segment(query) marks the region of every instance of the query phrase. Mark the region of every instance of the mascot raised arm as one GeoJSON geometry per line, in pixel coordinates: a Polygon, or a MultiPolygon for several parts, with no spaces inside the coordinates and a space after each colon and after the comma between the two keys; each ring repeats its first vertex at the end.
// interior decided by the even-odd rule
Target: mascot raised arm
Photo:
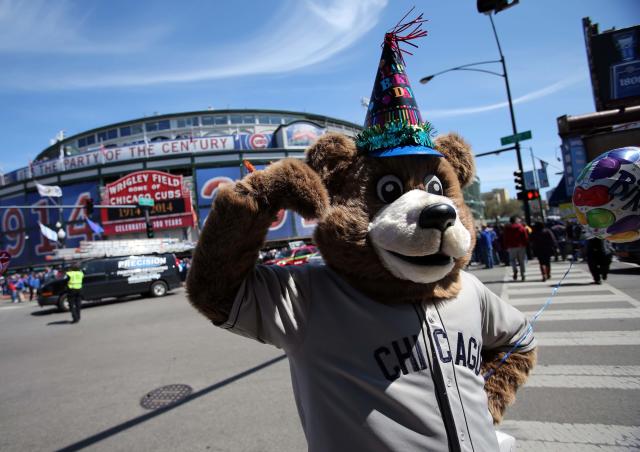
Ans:
{"type": "Polygon", "coordinates": [[[196,249],[187,282],[189,298],[194,307],[222,329],[283,349],[289,359],[293,391],[310,451],[498,451],[495,427],[535,363],[535,342],[523,314],[500,299],[471,274],[464,272],[475,242],[472,216],[463,199],[462,188],[474,179],[473,159],[469,146],[459,135],[451,134],[432,139],[431,126],[422,119],[407,77],[399,43],[422,35],[421,17],[386,33],[364,130],[354,139],[337,134],[326,134],[307,150],[306,161],[286,158],[219,189],[196,249]],[[314,237],[326,264],[284,267],[255,264],[274,216],[283,207],[318,221],[314,237]],[[501,366],[501,357],[516,347],[501,366]]]}

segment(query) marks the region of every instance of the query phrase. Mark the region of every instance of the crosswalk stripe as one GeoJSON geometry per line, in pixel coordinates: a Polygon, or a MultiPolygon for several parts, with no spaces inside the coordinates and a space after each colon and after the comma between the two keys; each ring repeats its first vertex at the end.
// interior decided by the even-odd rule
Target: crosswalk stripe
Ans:
{"type": "MultiPolygon", "coordinates": [[[[559,305],[557,304],[578,303],[590,303],[629,302],[625,299],[621,299],[620,295],[612,294],[610,295],[606,295],[588,296],[584,295],[578,296],[564,296],[556,295],[553,299],[552,304],[559,305]]],[[[508,303],[514,306],[535,305],[544,303],[548,297],[548,293],[547,295],[533,296],[525,298],[521,298],[509,299],[508,303]]]]}
{"type": "MultiPolygon", "coordinates": [[[[558,294],[563,293],[585,292],[596,293],[613,293],[608,286],[595,286],[589,285],[587,286],[561,286],[558,291],[558,294]]],[[[525,287],[519,287],[515,290],[513,292],[518,295],[523,294],[532,294],[544,293],[548,294],[553,287],[551,286],[547,286],[535,285],[537,286],[525,287]]]]}
{"type": "Polygon", "coordinates": [[[537,365],[532,372],[536,375],[580,375],[603,376],[636,376],[640,377],[640,366],[619,366],[615,365],[611,366],[587,365],[537,365]]]}
{"type": "Polygon", "coordinates": [[[611,389],[634,390],[640,389],[640,377],[616,376],[599,376],[571,375],[569,378],[565,375],[537,375],[533,374],[525,383],[525,387],[534,388],[572,388],[611,389]]]}
{"type": "MultiPolygon", "coordinates": [[[[552,308],[547,310],[539,317],[538,322],[562,321],[571,320],[588,320],[611,319],[633,319],[640,318],[640,309],[635,308],[589,309],[582,309],[578,310],[574,309],[557,309],[552,308]]],[[[533,317],[537,311],[524,311],[523,314],[529,319],[533,317]]]]}
{"type": "Polygon", "coordinates": [[[546,450],[563,451],[572,450],[587,451],[586,446],[602,447],[597,451],[608,450],[602,446],[614,446],[632,448],[640,447],[640,427],[632,426],[597,424],[586,424],[554,423],[534,421],[524,421],[508,420],[499,425],[498,429],[515,437],[518,450],[532,450],[541,451],[546,450]],[[528,441],[544,444],[547,448],[525,449],[528,441]],[[577,446],[580,448],[569,448],[577,446]]]}
{"type": "Polygon", "coordinates": [[[572,331],[566,332],[539,332],[534,334],[540,346],[545,346],[549,347],[558,346],[601,346],[624,345],[640,345],[640,331],[592,331],[586,332],[582,331],[576,332],[572,331]]]}
{"type": "Polygon", "coordinates": [[[599,445],[601,444],[582,444],[561,442],[563,443],[554,442],[536,441],[524,440],[526,441],[516,441],[516,447],[518,452],[556,452],[560,451],[565,452],[636,452],[639,450],[634,447],[599,445]]]}

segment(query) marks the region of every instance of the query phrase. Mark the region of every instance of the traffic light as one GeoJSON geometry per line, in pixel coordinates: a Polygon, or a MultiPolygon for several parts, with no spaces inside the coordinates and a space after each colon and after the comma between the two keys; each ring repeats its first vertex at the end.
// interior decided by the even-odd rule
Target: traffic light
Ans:
{"type": "Polygon", "coordinates": [[[86,217],[89,217],[93,214],[94,210],[94,202],[92,198],[87,198],[85,201],[85,213],[86,217]]]}
{"type": "Polygon", "coordinates": [[[153,225],[151,221],[150,221],[146,223],[146,234],[148,238],[154,238],[154,234],[153,225]]]}
{"type": "Polygon", "coordinates": [[[519,170],[513,172],[514,178],[515,188],[517,192],[519,192],[523,191],[524,187],[524,185],[523,172],[519,170]]]}
{"type": "Polygon", "coordinates": [[[517,195],[517,199],[522,200],[526,200],[530,201],[535,200],[540,198],[540,194],[538,190],[524,190],[526,191],[519,192],[517,195]]]}
{"type": "Polygon", "coordinates": [[[519,0],[477,0],[477,9],[479,13],[487,14],[491,14],[492,12],[497,13],[518,4],[519,0]]]}

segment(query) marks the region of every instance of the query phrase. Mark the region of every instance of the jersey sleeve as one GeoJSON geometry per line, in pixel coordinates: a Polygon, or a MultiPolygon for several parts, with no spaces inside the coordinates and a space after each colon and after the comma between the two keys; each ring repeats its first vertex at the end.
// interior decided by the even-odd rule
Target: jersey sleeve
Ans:
{"type": "Polygon", "coordinates": [[[486,287],[486,286],[476,279],[480,295],[482,311],[482,323],[483,347],[498,352],[502,351],[506,352],[510,350],[524,337],[515,351],[522,352],[530,351],[537,346],[536,341],[532,330],[529,331],[530,324],[523,313],[503,300],[486,287]]]}
{"type": "Polygon", "coordinates": [[[242,284],[236,296],[228,319],[221,327],[243,336],[287,350],[294,347],[303,340],[309,315],[309,277],[306,266],[286,268],[275,266],[257,265],[242,284]]]}

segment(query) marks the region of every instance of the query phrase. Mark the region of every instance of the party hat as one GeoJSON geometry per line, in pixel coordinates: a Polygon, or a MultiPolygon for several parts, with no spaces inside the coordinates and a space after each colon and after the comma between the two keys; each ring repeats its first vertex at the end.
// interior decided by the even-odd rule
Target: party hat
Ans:
{"type": "Polygon", "coordinates": [[[425,21],[421,14],[415,19],[405,23],[401,23],[411,11],[390,31],[385,34],[381,56],[365,120],[364,129],[356,138],[356,144],[359,150],[373,157],[390,157],[404,155],[420,155],[443,156],[440,152],[436,151],[431,139],[432,127],[428,122],[423,121],[405,70],[403,53],[412,54],[406,50],[400,48],[400,43],[418,47],[410,41],[424,36],[428,33],[420,28],[425,21]],[[401,34],[411,29],[405,36],[401,34]]]}

